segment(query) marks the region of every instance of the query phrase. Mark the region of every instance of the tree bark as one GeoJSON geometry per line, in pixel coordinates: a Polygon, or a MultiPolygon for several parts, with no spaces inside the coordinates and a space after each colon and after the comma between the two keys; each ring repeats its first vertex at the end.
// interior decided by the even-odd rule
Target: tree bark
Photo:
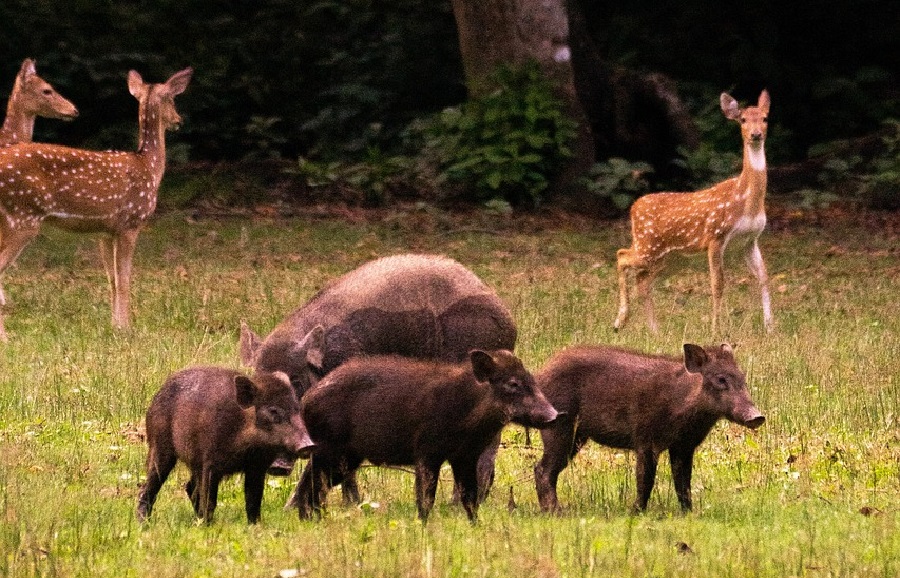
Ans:
{"type": "Polygon", "coordinates": [[[573,158],[557,179],[556,190],[571,188],[594,162],[594,145],[589,122],[576,92],[569,43],[569,27],[565,0],[452,0],[465,76],[470,96],[476,96],[490,89],[485,80],[502,64],[521,64],[529,60],[535,60],[547,76],[553,80],[571,118],[578,123],[578,135],[572,144],[573,158]]]}

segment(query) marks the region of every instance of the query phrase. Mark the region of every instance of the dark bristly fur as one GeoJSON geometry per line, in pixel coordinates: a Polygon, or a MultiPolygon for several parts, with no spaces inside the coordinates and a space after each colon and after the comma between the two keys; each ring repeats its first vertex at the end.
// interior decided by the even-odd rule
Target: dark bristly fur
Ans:
{"type": "Polygon", "coordinates": [[[480,457],[509,421],[541,428],[556,418],[557,412],[536,387],[533,378],[511,352],[505,350],[490,352],[473,350],[467,362],[455,363],[415,360],[394,356],[359,357],[349,361],[331,373],[303,397],[303,416],[316,447],[295,492],[300,517],[306,518],[319,511],[329,488],[340,483],[366,460],[377,465],[413,465],[416,473],[416,501],[420,518],[425,521],[433,505],[440,467],[446,461],[450,463],[457,486],[462,488],[461,501],[470,519],[475,522],[479,500],[477,472],[480,457]]]}
{"type": "Polygon", "coordinates": [[[535,467],[535,481],[541,510],[559,510],[556,488],[557,477],[588,439],[611,447],[636,450],[637,511],[645,509],[653,487],[659,454],[668,449],[676,492],[682,509],[690,510],[692,506],[690,487],[694,452],[718,420],[723,418],[754,429],[763,424],[764,418],[750,398],[743,373],[737,365],[730,346],[703,347],[685,344],[683,359],[648,355],[618,348],[598,346],[573,347],[556,354],[536,376],[536,382],[548,399],[563,415],[550,427],[541,431],[545,454],[535,467]]]}
{"type": "MultiPolygon", "coordinates": [[[[262,340],[244,324],[241,336],[241,354],[243,363],[258,370],[283,371],[289,375],[300,396],[322,377],[356,355],[400,355],[413,358],[458,362],[466,359],[470,349],[514,349],[517,331],[511,313],[494,291],[458,262],[442,256],[409,254],[386,257],[369,262],[335,280],[278,325],[262,340]]],[[[358,502],[360,497],[352,475],[343,485],[345,500],[358,502]]],[[[486,455],[479,476],[488,488],[493,477],[486,455]]],[[[279,460],[278,465],[286,476],[292,465],[279,460]]],[[[497,438],[493,450],[500,445],[497,438]]]]}
{"type": "Polygon", "coordinates": [[[179,459],[187,464],[192,474],[186,489],[198,517],[210,523],[216,506],[218,486],[223,477],[241,471],[244,475],[245,506],[248,520],[252,524],[259,521],[266,470],[280,451],[295,455],[309,451],[312,443],[300,417],[300,405],[286,375],[278,373],[259,373],[250,378],[230,369],[214,367],[197,367],[180,371],[169,377],[153,399],[147,413],[146,426],[149,449],[147,460],[147,479],[138,496],[137,517],[142,522],[150,516],[158,491],[179,459]]]}

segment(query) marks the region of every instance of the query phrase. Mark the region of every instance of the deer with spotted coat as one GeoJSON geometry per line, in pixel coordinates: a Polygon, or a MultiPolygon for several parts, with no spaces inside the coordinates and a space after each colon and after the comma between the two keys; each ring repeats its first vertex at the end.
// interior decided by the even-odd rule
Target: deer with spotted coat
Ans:
{"type": "Polygon", "coordinates": [[[31,142],[36,118],[38,116],[57,119],[72,120],[78,116],[77,108],[69,101],[56,92],[52,86],[37,75],[35,62],[31,59],[25,59],[16,77],[12,91],[8,100],[7,111],[0,133],[0,147],[6,147],[14,144],[31,142]]]}
{"type": "Polygon", "coordinates": [[[629,316],[629,273],[633,272],[638,295],[643,301],[648,325],[652,332],[658,332],[651,292],[653,281],[663,268],[663,258],[670,253],[707,252],[712,294],[712,331],[718,332],[719,315],[724,287],[723,257],[726,246],[734,240],[746,243],[745,256],[748,267],[759,283],[762,298],[763,320],[766,331],[771,331],[773,324],[766,268],[757,241],[766,224],[765,203],[767,172],[764,145],[767,133],[767,120],[770,104],[768,92],[763,90],[756,106],[741,108],[736,100],[724,92],[719,98],[724,117],[739,122],[743,141],[743,166],[741,174],[704,190],[687,193],[657,193],[643,196],[633,204],[630,211],[632,238],[631,247],[617,251],[617,265],[619,288],[619,311],[614,323],[616,331],[624,326],[629,316]]]}
{"type": "MultiPolygon", "coordinates": [[[[190,67],[175,74],[163,84],[146,84],[137,72],[131,70],[128,75],[129,92],[139,101],[139,138],[137,152],[92,151],[38,143],[20,144],[0,150],[0,275],[27,245],[37,234],[44,220],[62,228],[79,232],[102,233],[100,248],[111,289],[113,326],[126,329],[130,324],[130,286],[132,262],[137,236],[155,209],[158,190],[165,168],[165,130],[179,126],[181,119],[174,105],[174,98],[186,89],[193,72],[190,67]]],[[[0,316],[0,339],[7,339],[0,316]]],[[[0,305],[5,304],[5,296],[0,288],[0,305]]]]}

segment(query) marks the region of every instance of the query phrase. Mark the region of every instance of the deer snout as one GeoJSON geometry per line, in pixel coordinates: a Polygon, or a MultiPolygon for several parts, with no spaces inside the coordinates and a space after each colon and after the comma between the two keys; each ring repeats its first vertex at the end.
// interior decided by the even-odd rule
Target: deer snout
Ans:
{"type": "Polygon", "coordinates": [[[79,116],[79,111],[74,106],[72,109],[63,116],[63,120],[69,121],[73,120],[79,116]]]}

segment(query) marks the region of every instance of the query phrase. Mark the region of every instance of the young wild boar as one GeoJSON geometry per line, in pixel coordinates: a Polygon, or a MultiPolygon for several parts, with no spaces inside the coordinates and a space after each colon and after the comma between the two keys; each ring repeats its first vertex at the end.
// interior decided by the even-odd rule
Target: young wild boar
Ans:
{"type": "Polygon", "coordinates": [[[282,373],[257,373],[251,378],[229,369],[214,367],[199,367],[182,370],[170,376],[153,399],[146,415],[146,428],[149,451],[146,464],[147,479],[139,494],[136,517],[142,522],[150,516],[158,491],[179,459],[188,465],[192,474],[185,488],[199,517],[211,523],[217,500],[217,489],[224,476],[238,472],[244,472],[245,508],[249,524],[259,522],[266,470],[280,451],[295,455],[309,452],[312,443],[300,416],[300,405],[286,375],[282,373]]]}
{"type": "Polygon", "coordinates": [[[556,488],[557,477],[588,439],[610,447],[635,450],[637,497],[633,508],[645,510],[653,487],[659,454],[668,449],[676,493],[683,511],[692,507],[690,486],[694,452],[721,417],[755,430],[766,420],[749,397],[743,373],[736,364],[731,347],[726,344],[706,348],[685,343],[683,359],[648,355],[616,348],[596,346],[573,347],[556,354],[536,376],[536,382],[547,398],[561,412],[561,417],[550,427],[541,431],[544,447],[543,457],[535,467],[535,481],[540,505],[543,511],[559,510],[556,488]]]}
{"type": "Polygon", "coordinates": [[[461,489],[461,500],[469,519],[475,522],[478,504],[477,468],[479,457],[510,421],[543,428],[557,417],[557,412],[536,387],[533,379],[516,356],[505,350],[490,352],[472,350],[468,361],[454,364],[389,356],[360,357],[349,361],[328,375],[303,397],[303,416],[316,446],[295,492],[300,518],[307,518],[320,510],[327,491],[357,469],[365,459],[376,465],[414,465],[418,516],[425,522],[434,503],[440,467],[444,461],[450,462],[456,483],[461,489]]]}
{"type": "MultiPolygon", "coordinates": [[[[356,355],[399,355],[414,358],[457,362],[465,360],[471,349],[514,349],[517,331],[511,313],[499,297],[474,274],[456,261],[441,256],[408,254],[386,257],[369,262],[333,281],[274,328],[265,339],[261,339],[246,326],[242,325],[240,346],[242,362],[258,371],[283,371],[289,375],[300,396],[326,374],[356,355]]],[[[492,456],[486,455],[479,474],[486,492],[492,478],[492,456]]],[[[360,500],[352,475],[343,485],[346,500],[360,500]]],[[[279,459],[272,473],[288,474],[293,464],[279,459]]]]}

